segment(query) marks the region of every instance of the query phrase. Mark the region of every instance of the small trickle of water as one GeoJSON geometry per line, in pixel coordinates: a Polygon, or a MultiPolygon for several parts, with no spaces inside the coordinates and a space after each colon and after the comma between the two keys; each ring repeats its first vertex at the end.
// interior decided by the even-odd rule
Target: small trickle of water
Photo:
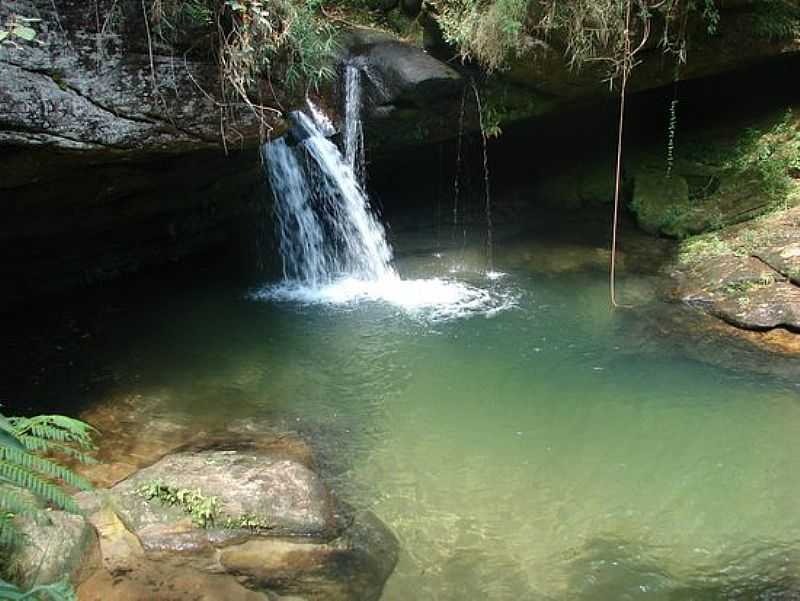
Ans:
{"type": "Polygon", "coordinates": [[[482,142],[485,197],[485,213],[487,229],[486,247],[487,253],[487,273],[494,273],[493,246],[493,227],[491,207],[490,186],[488,159],[487,137],[483,120],[482,106],[479,92],[476,84],[473,78],[471,82],[475,97],[482,142]]]}
{"type": "Polygon", "coordinates": [[[345,126],[344,137],[345,157],[347,162],[353,170],[359,183],[363,186],[365,179],[365,163],[363,133],[363,129],[361,117],[362,103],[362,86],[361,82],[362,72],[358,65],[349,62],[345,67],[345,126]]]}

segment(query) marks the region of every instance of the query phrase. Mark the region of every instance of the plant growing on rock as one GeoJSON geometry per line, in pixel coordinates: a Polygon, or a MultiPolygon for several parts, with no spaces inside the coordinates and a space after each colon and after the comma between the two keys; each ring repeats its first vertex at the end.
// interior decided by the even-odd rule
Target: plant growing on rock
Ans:
{"type": "MultiPolygon", "coordinates": [[[[293,0],[151,0],[150,10],[145,10],[146,24],[149,38],[151,27],[154,34],[174,47],[182,44],[187,33],[194,32],[196,39],[205,39],[215,53],[220,74],[221,87],[220,94],[222,107],[242,101],[261,117],[265,127],[270,128],[264,115],[281,111],[265,104],[260,98],[272,95],[272,80],[280,80],[286,89],[315,88],[334,77],[333,60],[337,48],[333,26],[319,15],[319,3],[293,0]],[[264,94],[264,86],[271,88],[264,94]]],[[[194,47],[194,41],[186,51],[194,47]]]]}
{"type": "Polygon", "coordinates": [[[0,28],[0,44],[5,44],[13,46],[18,46],[18,42],[36,42],[37,32],[31,25],[40,21],[38,18],[28,18],[13,13],[6,22],[0,28]]]}
{"type": "Polygon", "coordinates": [[[165,505],[179,508],[190,516],[194,525],[204,528],[214,525],[219,511],[219,503],[217,498],[203,495],[199,489],[181,489],[169,486],[161,482],[147,482],[137,489],[137,494],[147,500],[156,500],[165,505]]]}
{"type": "Polygon", "coordinates": [[[688,14],[695,13],[705,20],[709,34],[716,32],[720,17],[714,0],[666,0],[660,1],[634,0],[634,16],[631,32],[626,25],[627,0],[572,0],[568,2],[553,0],[430,0],[430,4],[447,42],[456,47],[463,59],[475,59],[489,70],[504,68],[510,59],[536,54],[536,50],[547,50],[555,45],[561,48],[570,66],[577,69],[588,63],[606,64],[608,80],[618,76],[623,66],[621,60],[628,34],[637,37],[649,37],[653,15],[663,24],[660,43],[665,50],[674,53],[682,63],[686,59],[683,41],[688,14]]]}

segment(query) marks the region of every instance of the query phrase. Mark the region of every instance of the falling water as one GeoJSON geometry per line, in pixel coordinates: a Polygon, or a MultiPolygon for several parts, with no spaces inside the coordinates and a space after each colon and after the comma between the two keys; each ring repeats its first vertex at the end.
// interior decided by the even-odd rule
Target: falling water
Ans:
{"type": "Polygon", "coordinates": [[[293,148],[282,139],[264,145],[264,153],[269,179],[275,198],[275,211],[285,278],[313,287],[332,282],[336,278],[348,276],[364,280],[373,280],[396,275],[391,265],[392,255],[382,226],[371,212],[368,199],[356,180],[354,173],[334,144],[325,137],[319,123],[301,112],[291,114],[297,132],[303,139],[293,148]]]}
{"type": "Polygon", "coordinates": [[[362,103],[362,89],[361,80],[362,72],[359,66],[351,62],[346,64],[345,69],[345,120],[344,143],[346,160],[354,172],[360,185],[364,185],[366,173],[365,169],[363,131],[361,115],[362,103]]]}
{"type": "Polygon", "coordinates": [[[323,250],[324,244],[323,228],[309,201],[311,195],[304,172],[293,149],[281,138],[263,147],[265,162],[274,196],[280,201],[275,203],[275,217],[279,234],[280,253],[283,265],[283,274],[286,279],[302,280],[311,285],[318,285],[325,280],[332,267],[323,250]]]}
{"type": "Polygon", "coordinates": [[[461,173],[462,151],[464,120],[465,111],[466,87],[462,92],[462,96],[458,126],[457,147],[456,168],[454,182],[454,198],[452,214],[453,216],[453,226],[456,227],[458,223],[459,200],[460,192],[460,183],[459,181],[461,173]]]}
{"type": "Polygon", "coordinates": [[[475,96],[483,149],[483,164],[484,176],[485,198],[485,212],[487,227],[487,275],[498,275],[494,270],[493,259],[493,230],[491,206],[489,173],[488,160],[487,137],[485,131],[480,95],[476,84],[473,78],[471,82],[475,96]]]}
{"type": "MultiPolygon", "coordinates": [[[[268,178],[273,192],[275,217],[285,280],[279,284],[253,291],[250,298],[336,304],[367,300],[387,302],[401,307],[410,313],[435,321],[477,314],[492,315],[516,305],[515,293],[497,288],[483,289],[461,282],[436,278],[422,279],[401,279],[392,264],[393,255],[383,227],[371,210],[368,198],[347,157],[347,149],[353,147],[345,143],[345,155],[325,136],[331,133],[330,121],[309,102],[311,117],[298,111],[290,114],[293,126],[288,137],[265,144],[262,150],[268,178]]],[[[345,130],[358,135],[362,126],[347,123],[345,130]]]]}

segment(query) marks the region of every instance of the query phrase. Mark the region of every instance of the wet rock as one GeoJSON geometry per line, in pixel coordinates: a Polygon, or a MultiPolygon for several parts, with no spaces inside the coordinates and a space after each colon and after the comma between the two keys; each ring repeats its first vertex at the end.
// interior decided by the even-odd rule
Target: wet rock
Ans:
{"type": "Polygon", "coordinates": [[[376,85],[381,104],[409,104],[423,108],[429,103],[438,99],[455,97],[462,89],[463,81],[459,73],[444,63],[430,56],[420,49],[398,41],[386,41],[356,48],[354,52],[363,60],[368,76],[376,85]]]}
{"type": "MultiPolygon", "coordinates": [[[[105,492],[79,495],[80,502],[99,534],[104,572],[136,582],[125,585],[138,592],[146,582],[163,580],[170,569],[175,569],[176,578],[195,571],[203,582],[213,575],[224,575],[243,588],[230,598],[251,599],[246,591],[254,591],[271,599],[276,595],[298,595],[304,599],[324,601],[377,600],[397,560],[397,539],[370,513],[357,514],[337,501],[317,475],[302,463],[260,450],[240,449],[172,453],[105,492]],[[218,507],[212,522],[201,528],[182,507],[166,505],[156,498],[147,500],[138,491],[143,485],[156,482],[177,490],[194,489],[207,499],[214,497],[218,507]]],[[[103,576],[95,576],[93,590],[103,587],[103,576]]],[[[157,590],[151,587],[148,598],[160,598],[157,590]]]]}
{"type": "MultiPolygon", "coordinates": [[[[131,395],[127,396],[112,396],[107,402],[96,404],[80,415],[82,419],[100,431],[95,441],[98,447],[95,456],[97,464],[74,464],[70,466],[98,487],[110,487],[122,481],[140,469],[153,464],[168,454],[178,451],[193,452],[211,449],[234,450],[249,449],[269,454],[272,458],[292,460],[313,470],[315,463],[312,450],[307,442],[284,428],[277,428],[272,422],[253,418],[236,419],[226,423],[213,419],[204,424],[202,417],[170,412],[164,408],[165,398],[154,396],[131,395]],[[145,437],[140,432],[145,426],[148,431],[145,437]]],[[[221,398],[215,389],[208,393],[215,399],[221,398]]]]}
{"type": "Polygon", "coordinates": [[[360,66],[364,75],[362,79],[365,108],[364,112],[368,143],[375,149],[452,137],[464,83],[462,76],[451,67],[417,47],[382,33],[367,30],[355,29],[343,37],[349,60],[360,66]]]}
{"type": "Polygon", "coordinates": [[[77,580],[85,557],[97,540],[94,530],[84,517],[62,511],[47,511],[35,516],[17,516],[14,521],[17,528],[24,541],[13,555],[12,565],[21,583],[25,588],[40,584],[48,584],[62,579],[65,575],[73,580],[77,580]]]}
{"type": "MultiPolygon", "coordinates": [[[[273,535],[331,539],[340,526],[333,499],[318,476],[304,465],[291,460],[274,458],[266,454],[240,451],[206,451],[202,452],[171,454],[110,489],[112,502],[123,521],[137,534],[146,549],[167,549],[180,547],[186,515],[179,510],[164,507],[156,501],[146,501],[136,492],[142,485],[152,482],[161,482],[176,489],[199,489],[206,497],[216,497],[220,505],[220,521],[226,518],[236,520],[254,516],[267,525],[273,535]]],[[[213,529],[202,531],[216,537],[213,529]]],[[[189,530],[188,536],[193,537],[198,533],[189,530]]]]}
{"type": "Polygon", "coordinates": [[[299,544],[291,541],[261,538],[223,549],[220,561],[228,571],[235,574],[251,588],[274,590],[284,594],[298,595],[310,600],[341,601],[360,599],[379,599],[386,579],[391,573],[397,560],[395,538],[373,514],[366,512],[356,515],[348,530],[340,538],[325,544],[299,544]]]}
{"type": "Polygon", "coordinates": [[[681,298],[688,304],[700,307],[709,313],[737,327],[755,330],[766,330],[778,327],[800,330],[800,288],[786,281],[785,277],[755,258],[730,255],[710,259],[693,268],[681,288],[681,298]]]}
{"type": "Polygon", "coordinates": [[[800,216],[800,206],[788,210],[780,211],[754,222],[745,223],[709,236],[687,242],[683,263],[672,271],[676,284],[673,294],[682,301],[739,328],[760,331],[779,330],[767,337],[759,337],[757,341],[760,346],[773,348],[779,352],[797,352],[800,327],[800,288],[797,284],[796,266],[800,256],[800,233],[796,227],[800,216]]]}

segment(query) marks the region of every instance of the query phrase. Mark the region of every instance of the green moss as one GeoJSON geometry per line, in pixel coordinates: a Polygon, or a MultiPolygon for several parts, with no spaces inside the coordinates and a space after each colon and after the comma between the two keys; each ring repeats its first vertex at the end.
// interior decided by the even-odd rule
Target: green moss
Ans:
{"type": "Polygon", "coordinates": [[[246,514],[237,518],[227,518],[223,524],[224,527],[228,529],[244,529],[256,532],[260,532],[270,530],[274,528],[274,525],[266,518],[248,514],[246,514]]]}
{"type": "Polygon", "coordinates": [[[727,294],[747,294],[760,289],[768,287],[775,283],[776,279],[774,274],[764,272],[758,279],[752,280],[741,280],[726,283],[721,289],[727,294]]]}
{"type": "Polygon", "coordinates": [[[716,234],[712,233],[693,237],[686,240],[681,243],[678,257],[680,262],[684,264],[693,264],[705,259],[721,256],[732,252],[730,245],[716,234]]]}

